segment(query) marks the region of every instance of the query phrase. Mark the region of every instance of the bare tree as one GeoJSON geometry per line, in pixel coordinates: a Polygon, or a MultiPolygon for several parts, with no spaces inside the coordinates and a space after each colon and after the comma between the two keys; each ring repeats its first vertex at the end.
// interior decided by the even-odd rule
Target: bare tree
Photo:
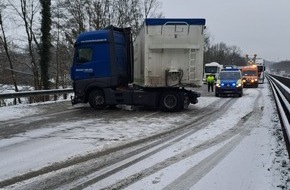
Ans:
{"type": "Polygon", "coordinates": [[[211,45],[206,51],[205,54],[205,60],[207,63],[210,62],[217,62],[222,64],[223,65],[244,65],[245,63],[244,57],[242,56],[241,55],[241,51],[238,47],[234,46],[228,46],[224,43],[221,42],[221,43],[211,45]]]}
{"type": "MultiPolygon", "coordinates": [[[[2,36],[1,34],[0,37],[0,45],[2,45],[5,51],[5,53],[9,63],[9,68],[14,87],[16,92],[20,91],[18,89],[18,88],[16,79],[14,70],[14,66],[10,55],[10,51],[9,51],[7,39],[4,27],[3,16],[3,9],[7,8],[6,7],[6,5],[0,3],[0,27],[2,36]]],[[[18,97],[18,102],[21,103],[20,97],[19,99],[18,97]]],[[[14,103],[16,104],[16,99],[14,99],[14,103]]]]}
{"type": "Polygon", "coordinates": [[[64,13],[62,18],[66,20],[65,21],[62,26],[62,28],[64,31],[65,37],[67,41],[71,43],[72,46],[74,42],[74,40],[77,36],[79,34],[82,32],[86,31],[87,23],[86,21],[88,21],[85,8],[89,0],[77,0],[73,1],[69,0],[63,0],[59,2],[59,7],[60,5],[63,9],[64,13]]]}
{"type": "MultiPolygon", "coordinates": [[[[79,22],[83,19],[77,18],[78,22],[74,19],[76,15],[72,16],[69,12],[74,12],[74,8],[78,6],[74,3],[78,2],[72,2],[64,0],[55,0],[52,5],[52,36],[51,34],[52,40],[52,54],[53,52],[52,58],[51,69],[50,71],[55,80],[55,88],[63,87],[61,88],[66,88],[68,84],[69,68],[70,67],[73,55],[73,48],[75,37],[80,33],[76,32],[85,25],[84,22],[79,22]],[[80,23],[81,27],[80,25],[76,23],[80,23]]],[[[79,15],[85,15],[80,13],[79,13],[79,15]]]]}
{"type": "Polygon", "coordinates": [[[15,10],[17,14],[21,19],[23,21],[27,39],[29,58],[30,56],[30,65],[29,67],[33,73],[34,79],[34,88],[37,89],[41,89],[39,71],[39,66],[37,60],[37,52],[38,51],[40,46],[37,40],[35,32],[33,29],[37,22],[36,20],[36,16],[39,12],[40,8],[39,1],[37,0],[20,0],[20,5],[16,4],[14,1],[8,0],[9,5],[15,10]],[[37,51],[35,50],[35,46],[37,49],[37,51]]]}
{"type": "Polygon", "coordinates": [[[131,27],[134,35],[136,34],[143,22],[144,18],[151,17],[159,17],[163,15],[157,12],[160,7],[161,7],[161,3],[157,0],[78,0],[74,1],[68,0],[60,0],[59,6],[62,6],[66,13],[65,16],[67,22],[63,24],[64,30],[68,31],[65,34],[67,39],[72,42],[76,37],[80,33],[84,31],[90,30],[94,30],[102,28],[109,25],[113,25],[119,27],[131,27]]]}
{"type": "Polygon", "coordinates": [[[86,7],[86,12],[88,16],[89,26],[88,30],[94,30],[103,28],[111,24],[111,12],[112,10],[111,5],[111,1],[109,0],[95,0],[93,1],[88,1],[86,7]]]}
{"type": "Polygon", "coordinates": [[[144,18],[153,17],[160,17],[163,15],[160,13],[158,13],[158,11],[161,7],[162,6],[161,2],[160,2],[157,0],[143,0],[143,12],[144,12],[143,14],[144,18]]]}
{"type": "Polygon", "coordinates": [[[55,57],[53,62],[55,62],[56,63],[52,65],[52,68],[54,68],[55,74],[55,88],[58,89],[59,83],[59,72],[60,58],[59,49],[61,28],[60,21],[62,14],[61,9],[59,5],[59,1],[56,1],[54,6],[53,4],[52,14],[52,18],[55,20],[52,19],[52,28],[55,28],[54,32],[52,29],[53,36],[52,34],[52,45],[54,42],[55,51],[51,51],[54,53],[54,57],[55,57]],[[54,35],[54,39],[53,37],[54,35]]]}

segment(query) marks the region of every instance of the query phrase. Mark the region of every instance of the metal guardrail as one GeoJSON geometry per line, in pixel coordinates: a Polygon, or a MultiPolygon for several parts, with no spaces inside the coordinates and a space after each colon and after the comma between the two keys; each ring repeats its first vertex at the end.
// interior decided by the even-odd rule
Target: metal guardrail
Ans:
{"type": "Polygon", "coordinates": [[[272,88],[276,103],[281,123],[285,141],[288,150],[288,154],[290,158],[290,109],[290,89],[288,85],[290,84],[290,79],[268,74],[266,76],[272,88]]]}
{"type": "Polygon", "coordinates": [[[267,74],[273,78],[277,79],[277,80],[289,88],[290,88],[290,78],[284,77],[279,75],[267,74]]]}
{"type": "Polygon", "coordinates": [[[0,100],[7,99],[15,98],[28,97],[42,96],[49,95],[63,94],[72,93],[73,91],[72,87],[67,89],[59,89],[45,90],[27,91],[20,92],[8,93],[0,93],[0,100]]]}

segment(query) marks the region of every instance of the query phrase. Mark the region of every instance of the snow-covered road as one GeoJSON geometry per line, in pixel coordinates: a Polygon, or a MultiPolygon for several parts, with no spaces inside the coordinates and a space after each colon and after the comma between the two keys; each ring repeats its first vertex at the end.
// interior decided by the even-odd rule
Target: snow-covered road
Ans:
{"type": "MultiPolygon", "coordinates": [[[[1,137],[0,144],[0,187],[11,189],[31,188],[32,181],[37,181],[37,177],[32,179],[7,186],[2,183],[16,176],[20,176],[32,171],[37,171],[45,167],[50,167],[55,163],[111,148],[168,130],[173,129],[191,120],[202,110],[206,115],[212,110],[222,110],[221,103],[230,102],[230,108],[223,111],[216,111],[214,117],[200,124],[201,128],[195,132],[179,140],[172,142],[160,151],[108,177],[86,186],[87,189],[97,189],[117,187],[123,181],[127,183],[127,178],[137,173],[143,174],[153,169],[159,168],[155,171],[119,187],[127,189],[190,189],[194,190],[229,189],[241,190],[246,189],[258,190],[263,189],[290,189],[290,165],[282,134],[276,108],[267,82],[256,89],[245,89],[243,98],[218,98],[209,93],[199,98],[199,103],[190,106],[188,111],[171,114],[151,111],[138,112],[127,110],[109,110],[103,115],[71,106],[65,103],[62,105],[68,105],[60,113],[65,114],[76,114],[78,118],[62,118],[62,121],[56,120],[58,113],[41,114],[46,112],[40,105],[24,106],[0,107],[1,130],[14,126],[13,119],[26,126],[26,130],[19,133],[14,132],[12,136],[1,137]],[[42,127],[29,128],[30,123],[36,123],[42,127]],[[131,114],[130,118],[119,116],[127,113],[131,114]],[[198,151],[194,149],[202,146],[206,147],[198,151]],[[227,138],[222,136],[231,133],[227,138]],[[177,157],[173,163],[169,161],[177,157]],[[163,164],[165,167],[157,167],[163,164]],[[80,113],[85,110],[85,114],[80,113]]],[[[79,184],[74,182],[63,186],[71,188],[79,184]]],[[[87,178],[98,175],[98,171],[84,178],[87,178]]],[[[78,181],[85,181],[81,177],[78,181]]]]}

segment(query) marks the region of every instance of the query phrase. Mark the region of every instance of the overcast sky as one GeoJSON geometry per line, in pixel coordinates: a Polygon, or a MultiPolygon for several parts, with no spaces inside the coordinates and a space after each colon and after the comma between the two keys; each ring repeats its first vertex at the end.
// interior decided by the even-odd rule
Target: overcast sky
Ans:
{"type": "Polygon", "coordinates": [[[206,18],[206,25],[212,39],[212,43],[218,43],[223,42],[230,46],[234,45],[240,48],[243,54],[248,54],[250,55],[257,54],[258,57],[263,58],[269,61],[277,61],[290,60],[290,0],[161,0],[162,4],[161,11],[165,17],[172,18],[182,17],[199,18],[206,18]]]}

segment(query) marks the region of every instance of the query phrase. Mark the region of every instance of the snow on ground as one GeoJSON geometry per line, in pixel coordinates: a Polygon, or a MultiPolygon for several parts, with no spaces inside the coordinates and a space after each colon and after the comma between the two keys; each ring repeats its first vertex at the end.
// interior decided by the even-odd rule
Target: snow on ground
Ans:
{"type": "MultiPolygon", "coordinates": [[[[75,156],[84,154],[111,147],[117,144],[123,143],[156,133],[174,126],[175,123],[184,119],[182,114],[181,116],[162,118],[157,118],[151,119],[149,123],[147,118],[137,118],[130,120],[118,120],[113,118],[109,121],[96,118],[97,119],[86,119],[76,122],[71,122],[47,124],[46,128],[32,130],[16,136],[12,138],[4,139],[0,140],[0,157],[4,159],[0,163],[0,178],[2,179],[11,177],[18,173],[18,174],[25,173],[25,171],[49,165],[53,162],[58,162],[75,156]],[[33,150],[28,144],[32,142],[33,144],[33,150]],[[32,163],[31,158],[37,158],[32,163]],[[16,165],[13,163],[20,163],[16,165]]],[[[37,107],[37,104],[33,104],[29,105],[22,105],[3,107],[0,108],[1,113],[5,113],[0,115],[0,121],[4,121],[10,119],[28,116],[40,112],[37,107]]],[[[201,107],[205,106],[216,100],[216,98],[202,98],[198,106],[201,107]]],[[[43,118],[37,118],[41,120],[43,118]]]]}
{"type": "MultiPolygon", "coordinates": [[[[263,189],[267,190],[276,189],[280,189],[279,186],[282,187],[280,171],[283,167],[281,161],[284,160],[289,163],[287,155],[279,155],[283,157],[273,158],[275,157],[274,153],[276,148],[275,137],[273,135],[279,124],[278,117],[275,113],[275,109],[273,105],[270,101],[265,101],[264,113],[259,127],[254,128],[250,135],[244,139],[232,153],[228,156],[215,168],[197,184],[190,190],[223,189],[231,189],[240,190],[249,189],[258,190],[263,189]]],[[[268,93],[265,94],[267,98],[268,93]]],[[[286,175],[284,180],[287,178],[286,175]]]]}
{"type": "MultiPolygon", "coordinates": [[[[262,91],[263,99],[259,102],[264,104],[262,108],[264,111],[259,126],[254,126],[250,134],[227,156],[214,168],[209,168],[209,173],[203,178],[199,176],[192,176],[192,181],[197,180],[197,184],[189,184],[191,190],[210,190],[214,189],[237,190],[260,190],[289,189],[289,183],[285,188],[286,180],[290,180],[289,175],[290,167],[287,152],[285,152],[285,145],[276,143],[276,137],[272,134],[277,132],[277,128],[280,124],[278,120],[273,102],[269,100],[269,92],[267,87],[262,91]],[[277,155],[276,149],[278,148],[280,155],[277,155]],[[199,177],[202,179],[193,179],[199,177]]],[[[228,113],[215,122],[194,134],[181,141],[178,145],[174,145],[158,153],[135,165],[130,167],[127,173],[119,172],[105,180],[88,187],[87,189],[94,189],[103,188],[122,179],[132,171],[137,172],[159,163],[161,161],[185,150],[190,146],[195,146],[225,131],[235,124],[240,119],[251,111],[254,105],[255,97],[259,94],[255,89],[247,89],[248,96],[239,99],[228,113]]],[[[227,141],[219,144],[187,158],[177,163],[171,165],[127,187],[126,190],[143,189],[149,190],[164,189],[176,180],[179,181],[186,177],[188,171],[198,169],[204,170],[208,169],[202,161],[214,153],[217,154],[227,143],[231,144],[231,138],[227,141]],[[197,166],[201,163],[202,166],[197,166]]],[[[184,181],[181,187],[187,187],[184,181]]],[[[252,125],[250,120],[248,125],[252,125]]]]}
{"type": "Polygon", "coordinates": [[[58,102],[67,101],[69,100],[60,99],[56,101],[50,101],[37,103],[27,104],[20,104],[11,106],[6,106],[0,107],[0,114],[1,112],[0,118],[0,122],[3,121],[7,121],[13,119],[25,118],[25,117],[34,115],[39,114],[41,114],[43,110],[39,109],[38,105],[51,104],[58,102]]]}
{"type": "MultiPolygon", "coordinates": [[[[35,169],[72,157],[112,146],[116,144],[140,138],[158,131],[162,131],[174,126],[174,123],[180,120],[189,120],[182,114],[176,117],[156,118],[149,123],[147,118],[139,118],[127,121],[120,121],[113,119],[109,121],[104,121],[98,118],[76,122],[70,122],[54,124],[48,124],[47,128],[34,130],[21,134],[9,139],[2,139],[0,142],[0,179],[8,178],[17,174],[25,173],[25,171],[35,169]],[[31,163],[31,158],[35,159],[31,163]],[[43,138],[45,136],[50,138],[43,138]]],[[[227,156],[215,167],[210,170],[207,175],[196,183],[192,185],[191,190],[229,189],[241,190],[246,189],[255,190],[265,189],[269,190],[280,189],[290,189],[288,181],[288,187],[285,187],[286,179],[290,181],[289,174],[289,160],[285,151],[285,145],[281,139],[280,123],[276,111],[275,105],[270,97],[272,96],[267,83],[261,88],[263,97],[261,102],[263,114],[259,126],[255,126],[249,135],[227,156]]],[[[258,92],[254,89],[246,89],[248,95],[238,99],[236,104],[224,116],[219,118],[216,122],[209,125],[188,138],[184,139],[181,143],[148,158],[148,162],[131,168],[134,171],[139,171],[141,166],[145,166],[152,165],[163,159],[165,155],[168,157],[178,153],[190,146],[195,146],[225,131],[242,117],[249,113],[251,110],[258,92]]],[[[174,164],[131,185],[126,189],[161,189],[165,187],[178,177],[178,171],[186,172],[190,169],[226,144],[232,140],[228,140],[174,164]]],[[[0,121],[4,121],[10,118],[18,118],[19,115],[26,116],[39,112],[37,106],[19,106],[0,107],[0,121]]],[[[205,107],[217,99],[216,97],[199,97],[199,104],[191,105],[188,109],[205,107]]],[[[116,174],[115,179],[121,179],[125,174],[116,174]]],[[[90,186],[91,189],[100,188],[100,186],[90,186]]]]}
{"type": "MultiPolygon", "coordinates": [[[[20,118],[36,114],[37,113],[41,113],[41,110],[36,107],[40,104],[49,104],[57,102],[55,101],[49,101],[45,102],[28,104],[29,102],[28,98],[20,98],[22,103],[23,104],[14,105],[13,103],[14,99],[10,99],[0,100],[0,114],[1,112],[0,118],[0,122],[18,118],[20,118]]],[[[11,85],[6,85],[0,84],[0,93],[15,93],[14,87],[11,85]]],[[[33,87],[25,86],[18,86],[18,90],[21,91],[29,91],[33,90],[33,87]]],[[[63,101],[69,101],[63,99],[61,95],[57,100],[58,102],[63,101]]],[[[70,97],[71,93],[67,96],[70,97]]]]}
{"type": "Polygon", "coordinates": [[[28,105],[18,105],[14,106],[10,106],[0,107],[1,116],[0,117],[0,122],[3,121],[9,120],[17,118],[19,118],[31,115],[38,112],[38,111],[37,107],[32,107],[28,105]]]}

